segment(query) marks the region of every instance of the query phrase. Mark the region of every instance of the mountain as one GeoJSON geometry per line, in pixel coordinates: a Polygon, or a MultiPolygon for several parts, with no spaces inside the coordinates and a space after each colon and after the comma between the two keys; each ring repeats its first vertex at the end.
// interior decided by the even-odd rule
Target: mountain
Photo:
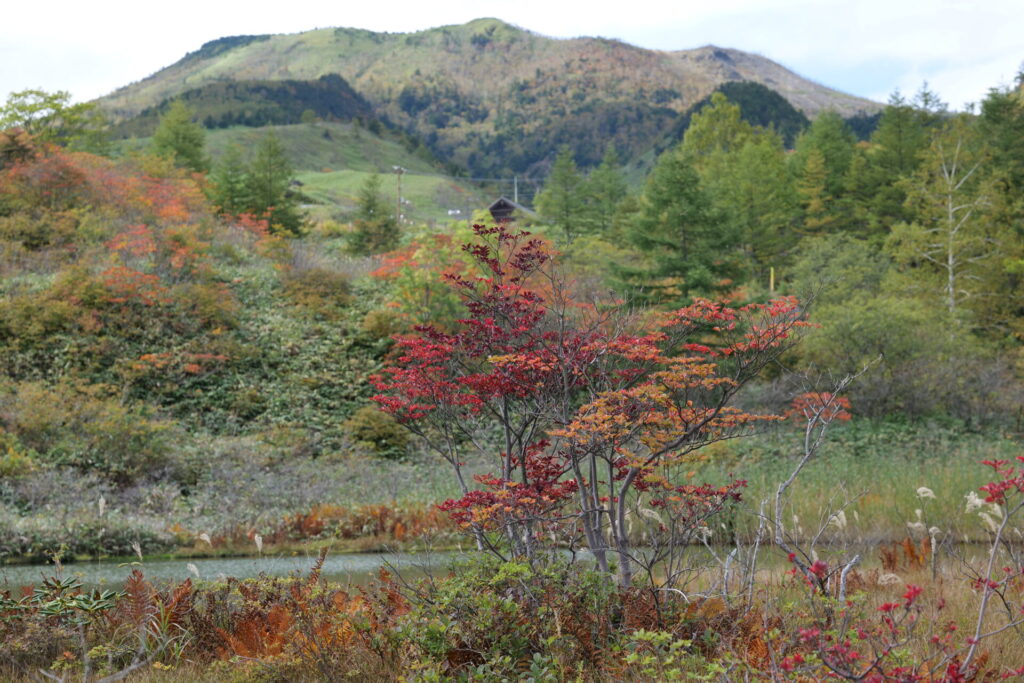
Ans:
{"type": "Polygon", "coordinates": [[[480,175],[513,173],[542,174],[562,144],[572,148],[581,167],[597,164],[608,144],[614,144],[625,161],[641,155],[676,126],[680,116],[722,84],[733,81],[754,81],[775,91],[810,118],[829,108],[845,116],[877,111],[881,105],[838,92],[798,76],[769,59],[740,51],[712,46],[670,52],[645,49],[604,38],[553,39],[492,19],[478,19],[463,25],[447,26],[411,33],[381,33],[349,28],[323,29],[288,35],[240,36],[212,41],[173,65],[101,99],[99,104],[117,119],[129,119],[173,97],[211,84],[235,81],[311,81],[336,73],[372,106],[377,116],[414,134],[438,156],[480,175]]]}

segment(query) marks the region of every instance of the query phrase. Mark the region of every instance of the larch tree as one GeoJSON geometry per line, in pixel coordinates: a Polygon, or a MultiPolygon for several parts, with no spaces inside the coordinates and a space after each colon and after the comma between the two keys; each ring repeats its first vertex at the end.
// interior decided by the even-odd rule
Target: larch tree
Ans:
{"type": "Polygon", "coordinates": [[[797,209],[797,196],[788,172],[781,138],[775,132],[756,129],[757,134],[750,137],[741,145],[729,151],[716,154],[712,162],[705,165],[700,175],[718,215],[726,226],[729,234],[736,236],[742,249],[746,264],[751,273],[759,277],[765,276],[769,266],[778,264],[778,260],[792,245],[795,240],[790,227],[797,209]]]}
{"type": "Polygon", "coordinates": [[[832,197],[838,197],[842,193],[845,176],[853,159],[856,137],[850,128],[836,112],[828,111],[818,116],[807,130],[797,139],[795,151],[791,158],[795,173],[798,177],[807,168],[809,155],[816,150],[821,156],[825,174],[825,192],[832,197]]]}
{"type": "Polygon", "coordinates": [[[627,193],[626,183],[619,168],[619,158],[613,146],[608,146],[600,165],[591,171],[583,183],[581,191],[585,202],[582,222],[585,230],[591,233],[606,234],[610,231],[617,208],[627,193]]]}
{"type": "Polygon", "coordinates": [[[917,267],[934,272],[938,277],[944,305],[951,314],[957,314],[965,300],[981,294],[977,284],[997,251],[998,230],[990,212],[995,190],[985,176],[986,152],[972,122],[966,116],[957,116],[935,132],[930,145],[922,155],[920,168],[903,182],[908,206],[915,216],[915,221],[894,226],[889,243],[895,259],[905,267],[917,267]]]}
{"type": "Polygon", "coordinates": [[[740,107],[731,101],[721,92],[715,92],[711,97],[710,104],[694,115],[683,137],[682,148],[698,169],[703,169],[705,164],[712,163],[715,156],[736,151],[755,135],[754,127],[742,119],[740,107]]]}
{"type": "Polygon", "coordinates": [[[828,231],[835,218],[831,211],[832,196],[828,193],[828,171],[823,153],[818,148],[811,148],[808,153],[802,173],[795,186],[803,208],[802,233],[809,235],[819,235],[828,231]]]}

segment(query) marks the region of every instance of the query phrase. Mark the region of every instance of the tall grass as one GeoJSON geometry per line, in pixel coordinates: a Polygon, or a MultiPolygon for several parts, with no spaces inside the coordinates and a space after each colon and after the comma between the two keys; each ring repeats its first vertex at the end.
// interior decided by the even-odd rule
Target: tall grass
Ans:
{"type": "MultiPolygon", "coordinates": [[[[966,511],[967,496],[992,478],[990,469],[980,463],[984,460],[1010,459],[1024,453],[1019,439],[996,433],[974,433],[943,424],[905,424],[857,419],[849,424],[835,425],[825,446],[801,473],[790,491],[785,521],[811,535],[842,510],[846,526],[834,519],[827,535],[832,539],[870,544],[922,534],[920,523],[927,529],[938,525],[946,539],[987,541],[987,527],[978,510],[966,511]]],[[[736,512],[736,530],[742,533],[754,530],[757,524],[755,514],[762,500],[773,500],[776,488],[792,471],[800,457],[800,433],[784,426],[752,438],[719,444],[704,453],[704,460],[695,465],[692,479],[720,482],[731,475],[747,481],[743,504],[736,512]]]]}

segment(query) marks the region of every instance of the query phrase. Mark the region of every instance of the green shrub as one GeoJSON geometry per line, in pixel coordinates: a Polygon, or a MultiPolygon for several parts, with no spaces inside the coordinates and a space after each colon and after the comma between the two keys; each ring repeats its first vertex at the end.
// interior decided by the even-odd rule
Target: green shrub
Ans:
{"type": "Polygon", "coordinates": [[[74,239],[78,224],[77,211],[63,211],[61,212],[44,212],[38,215],[26,213],[16,213],[9,216],[0,217],[0,239],[13,241],[21,244],[27,250],[37,250],[47,247],[65,245],[74,239]]]}
{"type": "Polygon", "coordinates": [[[798,352],[806,365],[829,371],[835,375],[856,374],[869,365],[869,370],[850,387],[848,394],[858,414],[877,417],[900,413],[912,419],[930,416],[947,415],[971,422],[989,423],[1013,418],[1012,410],[1020,402],[1020,385],[1014,381],[1010,369],[963,326],[941,309],[921,307],[916,301],[889,295],[849,297],[841,303],[822,305],[813,312],[812,320],[822,325],[808,334],[798,352]]]}
{"type": "Polygon", "coordinates": [[[364,406],[355,412],[344,424],[344,428],[363,446],[385,457],[400,457],[404,454],[409,439],[407,431],[392,417],[381,411],[374,406],[364,406]]]}
{"type": "Polygon", "coordinates": [[[36,454],[29,449],[25,448],[13,434],[9,434],[0,426],[0,478],[12,479],[29,474],[37,469],[36,454]]]}
{"type": "Polygon", "coordinates": [[[71,466],[82,471],[94,472],[119,485],[131,484],[149,473],[158,473],[171,465],[171,445],[167,424],[152,418],[144,407],[122,405],[118,399],[106,394],[107,388],[94,385],[59,384],[51,388],[39,382],[25,382],[0,393],[0,426],[15,435],[22,444],[38,453],[38,461],[57,466],[71,466]]]}
{"type": "Polygon", "coordinates": [[[474,680],[480,675],[485,680],[518,679],[524,670],[533,670],[539,675],[535,680],[572,680],[581,667],[597,669],[615,635],[613,623],[620,608],[618,591],[594,571],[553,561],[550,565],[500,561],[478,557],[458,565],[449,579],[421,584],[415,607],[402,624],[400,633],[421,655],[420,669],[429,670],[431,664],[444,665],[449,676],[465,675],[474,680]]]}
{"type": "Polygon", "coordinates": [[[108,512],[104,514],[75,515],[73,519],[60,520],[48,515],[25,517],[0,515],[0,559],[13,558],[44,562],[56,552],[63,552],[66,561],[78,557],[127,557],[135,555],[135,543],[146,554],[168,552],[177,546],[175,536],[157,527],[151,520],[129,519],[119,513],[108,512]]]}
{"type": "Polygon", "coordinates": [[[361,333],[375,341],[387,339],[401,332],[404,328],[400,315],[396,311],[385,309],[376,309],[368,312],[363,319],[360,327],[361,333]]]}
{"type": "Polygon", "coordinates": [[[349,277],[342,273],[318,267],[304,270],[288,269],[282,277],[285,293],[293,303],[311,313],[329,319],[336,319],[344,308],[351,303],[351,287],[349,277]]]}

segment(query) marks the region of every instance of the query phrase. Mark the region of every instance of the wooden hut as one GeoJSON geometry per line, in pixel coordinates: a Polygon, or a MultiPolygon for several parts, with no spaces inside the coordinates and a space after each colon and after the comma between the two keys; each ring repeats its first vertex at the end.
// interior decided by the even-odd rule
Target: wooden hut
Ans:
{"type": "Polygon", "coordinates": [[[488,210],[495,222],[507,222],[526,217],[535,217],[535,212],[528,208],[516,202],[505,197],[501,197],[489,205],[488,210]]]}

